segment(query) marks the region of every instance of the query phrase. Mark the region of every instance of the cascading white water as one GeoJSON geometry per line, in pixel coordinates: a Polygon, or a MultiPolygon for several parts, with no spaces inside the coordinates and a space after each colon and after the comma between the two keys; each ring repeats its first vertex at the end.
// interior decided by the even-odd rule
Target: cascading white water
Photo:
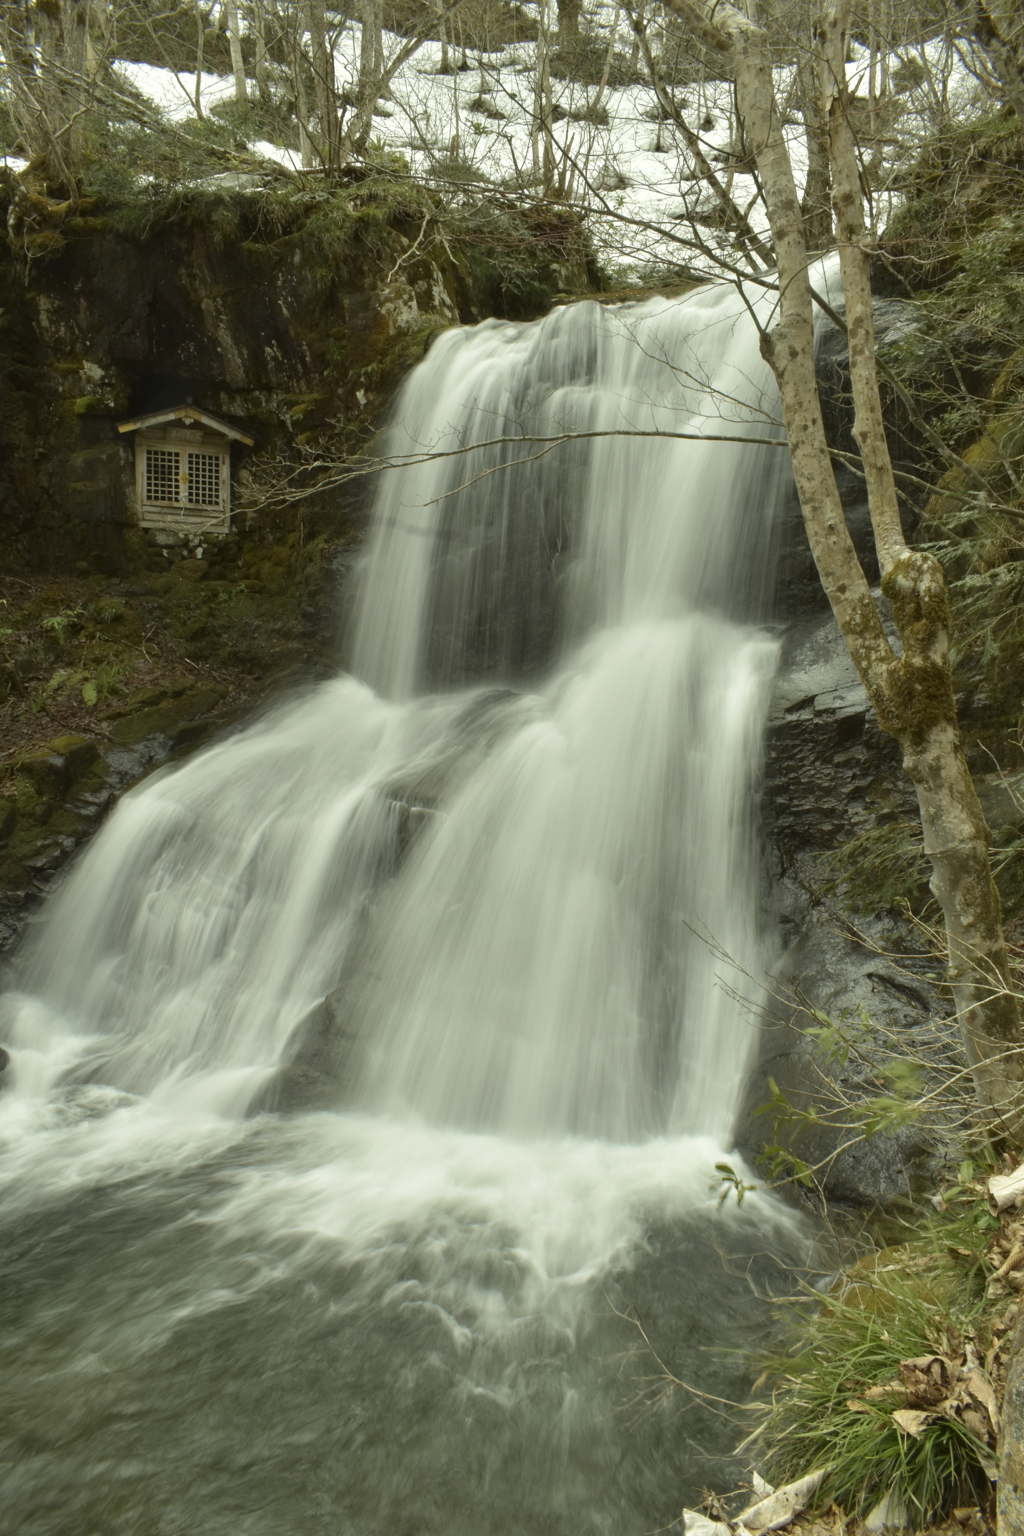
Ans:
{"type": "MultiPolygon", "coordinates": [[[[0,1026],[12,1052],[0,1220],[135,1176],[166,1193],[142,1200],[149,1268],[164,1262],[160,1202],[187,1184],[219,1259],[203,1249],[191,1301],[179,1273],[152,1293],[153,1338],[264,1289],[272,1273],[301,1283],[324,1266],[306,1240],[277,1251],[298,1228],[337,1246],[366,1316],[411,1293],[473,1341],[545,1316],[576,1337],[586,1285],[642,1252],[647,1228],[700,1206],[711,1162],[728,1140],[752,1040],[760,955],[751,805],[776,646],[756,625],[770,573],[772,518],[787,480],[772,383],[743,297],[726,287],[613,311],[580,304],[530,326],[495,322],[443,335],[401,393],[385,451],[426,461],[386,472],[377,492],[349,676],[339,677],[129,794],[57,898],[0,1026]],[[307,1060],[326,1028],[336,1113],[238,1119],[272,1098],[282,1068],[307,1060]],[[267,1250],[259,1272],[240,1279],[239,1253],[267,1250]]],[[[492,1391],[490,1367],[462,1364],[459,1391],[492,1391]]],[[[771,1217],[753,1201],[753,1227],[771,1217]]]]}
{"type": "Polygon", "coordinates": [[[608,314],[592,304],[563,310],[536,327],[494,323],[445,335],[407,387],[388,446],[392,455],[429,448],[443,456],[387,475],[378,500],[355,647],[355,671],[384,697],[344,678],[131,796],[59,900],[24,991],[36,999],[13,1044],[38,1045],[41,1012],[103,1056],[104,1081],[147,1094],[186,1081],[205,1102],[238,1111],[275,1067],[296,1025],[345,976],[361,1068],[356,1098],[442,1123],[541,1134],[578,1131],[624,1138],[665,1128],[727,1135],[751,1031],[732,994],[758,966],[748,808],[774,645],[738,621],[764,570],[782,457],[775,449],[612,435],[517,447],[515,436],[665,430],[770,436],[774,395],[740,303],[728,288],[608,314]],[[431,774],[419,844],[369,919],[371,893],[395,859],[396,803],[421,800],[431,774]],[[547,663],[538,688],[490,702],[476,731],[471,693],[423,694],[431,684],[455,688],[469,676],[513,687],[547,663]],[[496,437],[510,441],[460,457],[451,449],[496,437]]]}

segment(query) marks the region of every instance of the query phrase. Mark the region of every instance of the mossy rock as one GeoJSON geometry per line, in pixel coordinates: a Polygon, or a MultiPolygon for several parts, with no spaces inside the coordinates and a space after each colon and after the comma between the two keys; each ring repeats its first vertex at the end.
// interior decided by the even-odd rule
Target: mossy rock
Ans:
{"type": "Polygon", "coordinates": [[[105,720],[117,719],[142,710],[152,708],[161,703],[167,696],[167,689],[154,686],[144,686],[135,690],[125,699],[104,709],[100,716],[105,720]]]}
{"type": "Polygon", "coordinates": [[[71,734],[54,738],[44,744],[40,751],[47,750],[64,759],[66,766],[66,776],[69,781],[74,782],[88,772],[99,759],[100,753],[98,745],[93,738],[79,734],[71,734]]]}
{"type": "Polygon", "coordinates": [[[0,857],[0,890],[23,893],[30,882],[29,873],[25,865],[17,855],[12,852],[0,857]]]}
{"type": "Polygon", "coordinates": [[[63,794],[67,781],[67,765],[63,756],[46,745],[20,754],[13,760],[12,767],[16,775],[28,781],[35,795],[41,799],[53,799],[63,794]]]}
{"type": "Polygon", "coordinates": [[[208,568],[204,561],[193,559],[182,559],[173,566],[171,574],[173,578],[182,583],[190,585],[206,580],[208,568]]]}
{"type": "Polygon", "coordinates": [[[87,612],[87,620],[93,633],[100,638],[110,637],[120,641],[141,639],[142,627],[138,616],[130,605],[116,598],[104,597],[92,604],[87,612]]]}
{"type": "Polygon", "coordinates": [[[173,738],[182,724],[193,721],[213,712],[223,700],[228,690],[223,685],[207,685],[192,689],[157,705],[123,717],[112,725],[111,739],[119,745],[133,745],[157,733],[173,738]]]}

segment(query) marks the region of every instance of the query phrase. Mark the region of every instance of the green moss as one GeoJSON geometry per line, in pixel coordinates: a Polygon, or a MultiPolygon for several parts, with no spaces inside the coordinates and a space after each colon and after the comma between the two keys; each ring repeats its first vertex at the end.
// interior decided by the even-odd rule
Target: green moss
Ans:
{"type": "Polygon", "coordinates": [[[34,825],[42,823],[51,809],[50,802],[45,794],[40,793],[35,784],[27,774],[15,770],[14,778],[14,798],[19,818],[34,825]]]}
{"type": "Polygon", "coordinates": [[[192,721],[215,710],[227,693],[226,686],[213,684],[188,690],[178,697],[124,716],[112,725],[110,734],[113,741],[123,745],[134,744],[157,732],[173,738],[182,724],[192,721]]]}
{"type": "Polygon", "coordinates": [[[76,780],[84,775],[95,763],[99,757],[99,749],[97,743],[92,738],[79,734],[68,734],[51,739],[39,750],[52,752],[65,760],[69,779],[76,780]]]}
{"type": "Polygon", "coordinates": [[[435,336],[449,327],[449,322],[442,317],[432,316],[414,330],[400,334],[393,338],[390,331],[384,330],[385,343],[375,360],[365,366],[362,371],[363,380],[376,389],[380,389],[398,380],[422,359],[435,336]]]}
{"type": "Polygon", "coordinates": [[[941,568],[934,558],[914,550],[895,562],[882,581],[882,591],[892,604],[893,618],[903,644],[903,655],[886,668],[883,697],[877,703],[879,722],[884,730],[913,745],[921,745],[936,724],[956,723],[957,715],[950,667],[935,659],[942,652],[952,626],[948,596],[941,568]]]}

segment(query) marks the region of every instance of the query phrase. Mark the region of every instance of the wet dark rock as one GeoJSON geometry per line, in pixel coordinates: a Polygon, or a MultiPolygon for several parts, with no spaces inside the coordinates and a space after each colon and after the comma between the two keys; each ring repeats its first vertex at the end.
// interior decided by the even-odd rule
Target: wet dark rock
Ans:
{"type": "MultiPolygon", "coordinates": [[[[827,1121],[850,1119],[841,1102],[862,1103],[884,1091],[883,1073],[894,1052],[921,1055],[925,1071],[939,1072],[957,1048],[947,1006],[936,985],[934,957],[922,953],[913,928],[894,914],[866,915],[844,900],[841,873],[825,857],[881,820],[914,821],[917,801],[903,772],[897,743],[879,729],[831,613],[794,623],[786,635],[767,728],[763,816],[765,847],[765,909],[782,949],[772,976],[773,998],[765,1019],[760,1053],[739,1124],[740,1147],[752,1159],[776,1139],[773,1116],[753,1113],[771,1097],[769,1078],[798,1110],[816,1107],[825,1123],[789,1143],[803,1162],[822,1166],[819,1187],[832,1205],[856,1209],[883,1208],[916,1189],[943,1143],[943,1128],[912,1126],[864,1139],[827,1121]],[[828,1059],[807,1029],[819,1027],[825,1017],[857,1039],[857,1049],[842,1066],[828,1059]]],[[[891,641],[896,641],[883,600],[876,598],[891,641]]]]}
{"type": "Polygon", "coordinates": [[[63,875],[73,855],[87,842],[121,793],[155,768],[178,759],[224,730],[233,728],[234,720],[217,712],[226,690],[219,685],[166,690],[174,694],[155,710],[140,710],[114,723],[124,725],[121,741],[100,742],[83,736],[63,736],[19,757],[12,766],[35,798],[20,810],[17,802],[0,801],[0,955],[12,948],[24,927],[63,875]]]}
{"type": "MultiPolygon", "coordinates": [[[[916,801],[903,772],[897,742],[880,730],[831,612],[794,623],[786,632],[767,725],[764,803],[765,833],[783,870],[800,851],[824,852],[844,842],[873,822],[879,812],[914,817],[916,801]]],[[[878,601],[891,641],[896,642],[883,600],[878,601]]]]}
{"type": "MultiPolygon", "coordinates": [[[[820,1120],[797,1136],[780,1135],[802,1161],[815,1169],[820,1190],[832,1206],[859,1209],[884,1208],[918,1189],[943,1142],[941,1127],[914,1124],[864,1137],[849,1125],[856,1116],[849,1110],[888,1091],[884,1073],[896,1054],[921,1058],[923,1075],[939,1073],[953,1061],[956,1049],[955,1026],[945,1020],[948,1011],[935,985],[934,958],[911,949],[909,928],[894,918],[878,919],[858,914],[856,930],[841,902],[816,900],[772,974],[773,999],[765,1020],[759,1061],[748,1088],[740,1127],[740,1147],[753,1158],[777,1138],[773,1114],[754,1114],[772,1098],[772,1083],[797,1113],[813,1109],[820,1120]],[[853,1045],[845,1059],[828,1053],[807,1030],[820,1028],[824,1018],[833,1021],[853,1045]]],[[[806,887],[792,904],[808,906],[806,887]]]]}
{"type": "Polygon", "coordinates": [[[346,1002],[344,988],[338,988],[316,1005],[296,1027],[282,1055],[281,1063],[251,1108],[251,1113],[266,1112],[288,1113],[321,1109],[336,1109],[343,1097],[350,1070],[350,1061],[354,1038],[346,1026],[346,1002]]]}
{"type": "Polygon", "coordinates": [[[71,836],[62,836],[49,841],[42,842],[37,851],[24,859],[24,866],[33,874],[47,873],[57,868],[74,849],[76,845],[76,839],[71,836]]]}
{"type": "Polygon", "coordinates": [[[10,1057],[8,1052],[2,1047],[0,1047],[0,1076],[5,1072],[10,1063],[10,1057]]]}

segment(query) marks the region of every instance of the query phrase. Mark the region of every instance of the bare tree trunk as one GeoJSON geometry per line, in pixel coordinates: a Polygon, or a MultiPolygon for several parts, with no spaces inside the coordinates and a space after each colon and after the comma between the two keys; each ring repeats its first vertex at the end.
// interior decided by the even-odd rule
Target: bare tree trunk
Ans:
{"type": "Polygon", "coordinates": [[[590,110],[596,122],[596,116],[602,104],[608,85],[617,39],[622,0],[616,0],[615,8],[612,22],[609,32],[609,39],[601,75],[596,94],[590,105],[590,110]]]}
{"type": "Polygon", "coordinates": [[[41,179],[60,182],[70,200],[77,202],[77,179],[84,149],[83,120],[90,94],[86,69],[88,53],[88,0],[56,0],[50,5],[0,7],[0,47],[6,66],[11,112],[41,179]]]}
{"type": "MultiPolygon", "coordinates": [[[[312,169],[314,162],[314,147],[310,128],[308,95],[306,90],[301,25],[297,17],[292,25],[285,23],[283,27],[291,70],[295,105],[295,114],[298,127],[300,162],[303,169],[312,169]]],[[[275,12],[280,22],[280,14],[275,12]]]]}
{"type": "Polygon", "coordinates": [[[726,0],[712,5],[669,0],[705,43],[730,56],[740,110],[757,159],[775,245],[779,282],[779,322],[761,343],[779,382],[797,487],[812,553],[843,637],[882,727],[897,738],[918,797],[926,848],[932,864],[932,887],[945,915],[951,988],[981,1110],[990,1123],[1012,1133],[1021,1127],[1024,1060],[1016,1002],[1009,990],[1007,956],[1000,909],[988,859],[988,830],[965,762],[957,724],[949,657],[949,611],[943,574],[933,556],[906,548],[901,528],[877,385],[867,242],[857,159],[847,114],[843,18],[834,14],[817,28],[829,98],[830,146],[835,203],[846,297],[857,440],[862,452],[876,545],[903,650],[898,657],[888,643],[847,528],[826,442],[814,369],[811,292],[800,205],[775,99],[768,36],[726,0]]]}
{"type": "Polygon", "coordinates": [[[735,234],[739,247],[748,258],[752,267],[756,264],[763,266],[772,266],[772,253],[769,245],[752,227],[746,215],[733,199],[705,155],[699,136],[688,124],[673,95],[666,86],[651,48],[642,6],[623,0],[634,32],[634,40],[648,70],[661,109],[676,126],[690,154],[694,169],[714,193],[726,224],[735,234]]]}
{"type": "Polygon", "coordinates": [[[195,73],[195,85],[193,103],[197,119],[203,120],[204,116],[201,97],[202,93],[202,75],[205,41],[205,19],[199,0],[195,0],[194,6],[196,19],[197,35],[195,73]]]}
{"type": "Polygon", "coordinates": [[[246,78],[242,51],[237,0],[226,0],[225,9],[229,47],[234,85],[234,98],[236,102],[245,103],[248,98],[246,78]]]}
{"type": "Polygon", "coordinates": [[[542,184],[544,196],[549,197],[554,191],[553,103],[551,87],[547,0],[541,0],[540,13],[540,29],[538,41],[538,82],[540,109],[540,124],[542,139],[542,184]]]}
{"type": "Polygon", "coordinates": [[[532,156],[534,177],[541,184],[543,196],[550,196],[553,192],[552,108],[549,58],[548,7],[547,0],[539,1],[532,133],[532,156]]]}
{"type": "Polygon", "coordinates": [[[819,253],[830,249],[832,242],[832,219],[830,199],[831,181],[829,158],[828,120],[823,109],[817,72],[813,62],[810,19],[804,7],[801,13],[801,26],[797,54],[797,89],[803,121],[807,155],[807,172],[801,208],[803,214],[805,238],[809,251],[819,253]]]}
{"type": "Polygon", "coordinates": [[[337,149],[337,122],[334,59],[328,36],[326,15],[323,0],[307,0],[306,19],[310,42],[310,58],[312,69],[316,119],[318,127],[318,147],[322,164],[329,169],[334,166],[337,149]]]}
{"type": "Polygon", "coordinates": [[[268,45],[266,35],[266,14],[263,0],[254,0],[252,8],[252,22],[256,46],[253,66],[257,92],[260,102],[266,104],[270,100],[267,64],[268,45]]]}
{"type": "Polygon", "coordinates": [[[860,450],[883,585],[903,643],[903,656],[889,665],[882,685],[871,697],[882,724],[896,736],[904,753],[904,766],[918,794],[925,848],[933,867],[931,887],[944,912],[949,954],[949,976],[980,1101],[1014,1123],[1024,1076],[1024,1060],[1018,1051],[1010,1061],[993,1060],[1019,1044],[1019,1021],[1012,993],[999,898],[991,874],[988,854],[989,832],[964,756],[958,728],[949,657],[950,618],[944,576],[934,556],[908,549],[903,535],[878,386],[870,276],[872,240],[864,222],[860,171],[850,119],[844,60],[849,0],[827,17],[821,31],[840,260],[845,295],[855,413],[854,436],[860,450]]]}
{"type": "Polygon", "coordinates": [[[558,24],[558,42],[560,47],[572,47],[578,41],[581,9],[581,0],[556,0],[558,24]]]}
{"type": "Polygon", "coordinates": [[[361,0],[359,11],[360,23],[360,51],[358,88],[361,95],[368,83],[375,79],[376,56],[377,52],[375,33],[376,27],[376,8],[374,0],[361,0]]]}
{"type": "MultiPolygon", "coordinates": [[[[385,63],[382,38],[380,44],[380,52],[373,55],[379,59],[379,68],[374,71],[371,88],[367,91],[360,90],[360,99],[343,136],[339,141],[339,165],[345,164],[352,156],[363,153],[372,127],[372,116],[377,99],[388,92],[395,75],[405,62],[418,51],[428,37],[434,35],[435,21],[426,21],[385,63]]],[[[440,13],[441,25],[447,25],[462,0],[447,0],[440,13]]],[[[379,29],[380,23],[380,11],[378,6],[377,12],[379,29]]]]}
{"type": "Polygon", "coordinates": [[[987,59],[1008,103],[1012,106],[1018,118],[1024,121],[1024,18],[1017,0],[976,0],[973,9],[973,35],[987,59]]]}

